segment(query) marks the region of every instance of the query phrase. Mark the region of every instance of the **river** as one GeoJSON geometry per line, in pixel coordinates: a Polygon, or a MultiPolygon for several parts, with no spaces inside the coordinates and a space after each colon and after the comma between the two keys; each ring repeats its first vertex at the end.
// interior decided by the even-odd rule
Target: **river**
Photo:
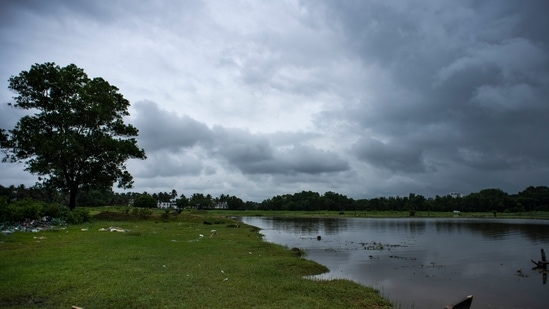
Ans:
{"type": "Polygon", "coordinates": [[[330,272],[315,277],[321,279],[346,278],[377,289],[398,308],[442,308],[469,295],[474,295],[473,308],[527,308],[534,309],[549,308],[549,286],[546,273],[531,268],[535,266],[530,260],[540,261],[540,249],[549,249],[549,221],[543,220],[465,219],[458,218],[438,219],[302,218],[242,217],[242,222],[260,228],[265,240],[292,248],[297,247],[307,252],[306,258],[316,261],[328,267],[330,272]]]}

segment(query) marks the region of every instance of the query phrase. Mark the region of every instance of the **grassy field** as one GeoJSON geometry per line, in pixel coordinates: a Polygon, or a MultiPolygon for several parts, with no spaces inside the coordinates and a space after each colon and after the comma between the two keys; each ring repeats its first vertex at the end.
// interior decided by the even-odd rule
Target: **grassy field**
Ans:
{"type": "Polygon", "coordinates": [[[115,210],[107,214],[94,210],[98,218],[92,223],[36,233],[14,233],[0,236],[0,308],[70,308],[74,305],[88,309],[97,308],[349,308],[392,308],[391,304],[376,291],[347,280],[324,281],[303,279],[303,276],[321,273],[327,270],[324,266],[305,259],[298,252],[262,241],[260,233],[255,229],[234,221],[214,212],[187,212],[161,219],[158,212],[153,219],[137,219],[115,210]],[[118,227],[126,232],[108,232],[108,227],[118,227]]]}

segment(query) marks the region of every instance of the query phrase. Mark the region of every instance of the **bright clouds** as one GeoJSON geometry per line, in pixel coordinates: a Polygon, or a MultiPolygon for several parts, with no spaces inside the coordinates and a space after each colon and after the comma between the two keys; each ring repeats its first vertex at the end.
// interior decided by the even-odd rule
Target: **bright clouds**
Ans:
{"type": "MultiPolygon", "coordinates": [[[[549,34],[549,23],[544,15],[549,9],[545,1],[361,1],[252,1],[236,2],[214,1],[149,2],[117,1],[5,1],[0,4],[0,56],[6,60],[0,71],[0,127],[10,129],[23,114],[5,105],[13,96],[7,89],[7,79],[34,64],[52,61],[62,66],[73,63],[84,69],[89,76],[105,78],[133,103],[128,120],[140,130],[139,145],[147,151],[148,160],[128,162],[135,179],[134,191],[195,193],[229,194],[257,201],[280,194],[305,190],[338,192],[355,198],[416,193],[431,196],[458,191],[465,193],[495,187],[513,193],[532,185],[546,185],[549,174],[549,121],[549,34]]],[[[22,171],[23,166],[0,164],[1,185],[34,184],[34,178],[22,171]]]]}

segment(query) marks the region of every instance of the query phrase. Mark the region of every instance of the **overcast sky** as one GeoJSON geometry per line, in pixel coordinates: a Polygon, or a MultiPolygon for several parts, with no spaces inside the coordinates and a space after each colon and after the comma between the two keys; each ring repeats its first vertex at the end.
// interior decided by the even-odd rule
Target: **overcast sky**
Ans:
{"type": "MultiPolygon", "coordinates": [[[[549,185],[549,1],[519,0],[316,1],[149,1],[1,0],[0,11],[0,128],[12,129],[23,112],[7,106],[15,94],[8,90],[8,79],[36,63],[53,62],[63,67],[73,62],[91,77],[102,77],[117,87],[131,103],[129,122],[139,129],[138,145],[147,152],[148,159],[127,162],[136,184],[131,191],[194,193],[236,195],[244,200],[259,201],[278,195],[309,190],[321,193],[332,191],[357,199],[384,196],[407,196],[410,192],[430,197],[456,192],[465,194],[495,187],[514,194],[530,186],[549,185]]],[[[18,164],[0,163],[0,185],[24,184],[31,187],[36,180],[18,164]]]]}

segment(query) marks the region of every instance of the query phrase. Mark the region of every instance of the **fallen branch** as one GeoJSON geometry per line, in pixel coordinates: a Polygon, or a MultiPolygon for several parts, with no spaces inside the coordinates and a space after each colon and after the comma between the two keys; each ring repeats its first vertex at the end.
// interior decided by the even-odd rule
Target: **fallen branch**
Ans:
{"type": "Polygon", "coordinates": [[[532,269],[540,269],[547,270],[547,266],[549,263],[548,261],[547,263],[546,256],[544,250],[545,249],[541,249],[541,261],[538,261],[530,260],[537,266],[532,269]]]}

